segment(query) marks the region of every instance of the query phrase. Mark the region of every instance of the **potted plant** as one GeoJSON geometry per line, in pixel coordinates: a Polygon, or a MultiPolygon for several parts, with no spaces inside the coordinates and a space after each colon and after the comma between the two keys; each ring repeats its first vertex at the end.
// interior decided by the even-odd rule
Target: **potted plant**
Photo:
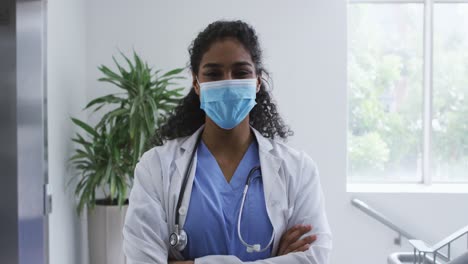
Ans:
{"type": "Polygon", "coordinates": [[[72,117],[72,122],[83,130],[84,135],[77,133],[73,140],[78,145],[69,161],[76,170],[79,178],[75,190],[75,194],[78,199],[77,211],[80,216],[86,207],[88,211],[88,235],[90,258],[90,264],[98,264],[110,263],[114,264],[125,263],[122,248],[122,230],[127,204],[128,191],[132,184],[134,169],[140,157],[149,147],[149,140],[158,126],[175,107],[182,96],[181,92],[183,88],[168,89],[176,85],[175,80],[185,78],[178,75],[184,70],[180,68],[162,74],[158,71],[154,71],[134,52],[132,61],[121,53],[127,64],[125,68],[113,57],[117,71],[113,71],[109,68],[103,65],[98,68],[104,76],[99,81],[113,84],[121,91],[97,98],[89,102],[84,109],[94,109],[93,113],[99,111],[103,115],[97,124],[93,125],[72,117]]]}

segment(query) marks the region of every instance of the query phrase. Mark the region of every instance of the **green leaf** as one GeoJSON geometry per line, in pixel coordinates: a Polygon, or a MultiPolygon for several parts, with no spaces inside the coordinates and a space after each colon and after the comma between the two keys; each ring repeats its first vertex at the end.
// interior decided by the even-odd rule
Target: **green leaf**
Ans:
{"type": "Polygon", "coordinates": [[[116,190],[116,177],[111,177],[110,180],[110,195],[111,199],[114,199],[116,195],[115,196],[116,190]]]}
{"type": "Polygon", "coordinates": [[[135,114],[136,110],[137,109],[141,99],[142,98],[139,97],[135,98],[135,99],[131,107],[130,114],[130,118],[133,118],[135,114]]]}
{"type": "Polygon", "coordinates": [[[183,89],[184,88],[180,88],[176,89],[163,91],[165,92],[163,93],[165,97],[174,97],[176,96],[178,97],[182,94],[180,93],[183,89]]]}
{"type": "Polygon", "coordinates": [[[130,68],[130,72],[134,72],[135,70],[133,64],[129,59],[128,57],[124,55],[124,53],[120,51],[121,56],[125,59],[127,63],[130,68]]]}
{"type": "Polygon", "coordinates": [[[161,70],[157,70],[153,72],[152,77],[155,77],[157,79],[158,74],[162,71],[161,70]]]}
{"type": "Polygon", "coordinates": [[[87,132],[95,137],[98,137],[98,134],[92,127],[80,120],[75,118],[72,118],[73,123],[74,123],[83,129],[87,132]]]}
{"type": "Polygon", "coordinates": [[[119,70],[121,75],[123,76],[129,73],[122,67],[121,66],[117,61],[113,55],[112,58],[115,64],[119,70]]]}
{"type": "Polygon", "coordinates": [[[117,196],[118,201],[118,205],[121,207],[124,201],[124,192],[123,194],[124,184],[122,182],[122,178],[117,178],[116,185],[117,190],[118,194],[118,198],[117,196]]]}
{"type": "Polygon", "coordinates": [[[186,68],[177,68],[175,69],[170,71],[165,73],[165,74],[161,76],[161,78],[172,75],[175,75],[180,73],[186,68]]]}
{"type": "Polygon", "coordinates": [[[149,104],[150,108],[151,106],[151,111],[153,115],[153,116],[158,114],[158,108],[155,101],[152,97],[148,97],[147,99],[146,97],[146,100],[149,104]]]}
{"type": "Polygon", "coordinates": [[[72,141],[84,146],[90,146],[93,145],[89,142],[84,141],[79,139],[73,138],[72,141]]]}
{"type": "Polygon", "coordinates": [[[121,83],[125,83],[126,81],[126,80],[122,78],[123,77],[119,75],[113,71],[108,68],[107,66],[101,65],[98,69],[111,80],[117,81],[121,83]]]}
{"type": "Polygon", "coordinates": [[[132,167],[134,167],[136,164],[139,157],[140,139],[140,133],[136,133],[134,141],[136,144],[132,147],[134,147],[132,163],[132,167]]]}
{"type": "Polygon", "coordinates": [[[101,77],[103,78],[99,78],[98,81],[105,82],[107,82],[115,85],[116,86],[125,90],[128,90],[128,85],[125,85],[113,79],[105,77],[101,77]]]}
{"type": "Polygon", "coordinates": [[[154,118],[152,114],[151,116],[149,112],[146,108],[145,105],[143,105],[144,115],[145,122],[147,127],[148,134],[151,133],[154,128],[154,118]]]}
{"type": "Polygon", "coordinates": [[[128,114],[128,109],[124,108],[119,108],[112,110],[112,111],[105,114],[101,119],[97,125],[97,127],[101,127],[105,125],[107,123],[112,123],[113,120],[118,117],[123,116],[127,116],[128,114]]]}
{"type": "Polygon", "coordinates": [[[100,78],[99,81],[109,82],[123,89],[128,91],[130,93],[136,93],[136,89],[132,86],[132,83],[128,80],[117,74],[104,65],[103,65],[98,68],[103,74],[107,76],[108,77],[100,78]]]}
{"type": "Polygon", "coordinates": [[[138,151],[137,159],[134,161],[137,162],[139,158],[143,154],[145,142],[146,142],[146,137],[144,132],[142,131],[140,134],[140,138],[139,142],[138,151]]]}
{"type": "Polygon", "coordinates": [[[123,99],[112,94],[104,96],[100,97],[99,97],[93,100],[89,103],[88,103],[84,109],[87,109],[92,106],[96,104],[109,103],[107,104],[120,103],[125,99],[123,99]]]}
{"type": "Polygon", "coordinates": [[[134,140],[136,134],[137,134],[140,122],[141,121],[143,121],[139,118],[135,118],[135,116],[133,116],[133,119],[131,116],[130,123],[130,130],[129,128],[130,135],[130,139],[133,140],[134,140]]]}
{"type": "Polygon", "coordinates": [[[108,161],[106,170],[105,175],[103,179],[102,183],[106,183],[109,182],[109,178],[111,182],[113,177],[114,178],[113,176],[112,178],[112,159],[109,159],[108,161]]]}

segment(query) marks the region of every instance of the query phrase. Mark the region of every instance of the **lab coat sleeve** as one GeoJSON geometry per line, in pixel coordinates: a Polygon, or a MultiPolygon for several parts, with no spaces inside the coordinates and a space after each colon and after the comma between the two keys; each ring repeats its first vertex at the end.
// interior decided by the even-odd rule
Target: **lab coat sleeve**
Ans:
{"type": "Polygon", "coordinates": [[[154,168],[151,174],[149,170],[145,165],[145,159],[149,157],[143,156],[139,163],[136,165],[133,186],[129,198],[129,205],[126,216],[123,232],[124,242],[123,248],[127,259],[127,264],[152,264],[167,263],[168,257],[168,235],[166,215],[163,208],[160,197],[162,183],[158,185],[157,181],[161,178],[159,157],[152,156],[151,160],[151,168],[154,168]]]}
{"type": "Polygon", "coordinates": [[[317,168],[311,158],[303,152],[301,158],[300,174],[294,184],[294,189],[296,192],[292,210],[292,214],[289,220],[288,227],[289,228],[296,224],[310,224],[314,227],[312,231],[304,235],[305,236],[313,234],[317,234],[317,240],[311,244],[310,248],[304,252],[295,252],[280,256],[252,262],[243,262],[234,256],[227,256],[213,255],[195,259],[195,264],[216,264],[220,263],[231,264],[249,263],[256,264],[328,264],[332,244],[332,238],[326,215],[324,204],[324,200],[317,168]]]}

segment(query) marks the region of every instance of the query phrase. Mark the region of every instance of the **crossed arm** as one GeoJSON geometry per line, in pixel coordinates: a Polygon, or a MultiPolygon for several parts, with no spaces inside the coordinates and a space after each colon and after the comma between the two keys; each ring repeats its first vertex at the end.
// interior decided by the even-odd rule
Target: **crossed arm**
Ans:
{"type": "MultiPolygon", "coordinates": [[[[312,225],[298,225],[300,224],[294,226],[284,233],[280,241],[279,247],[278,251],[277,256],[281,256],[293,252],[303,252],[309,249],[310,245],[317,239],[317,235],[310,235],[305,237],[301,239],[301,237],[312,230],[312,225]]],[[[180,261],[170,260],[168,264],[194,264],[194,261],[191,260],[187,261],[180,261]]]]}

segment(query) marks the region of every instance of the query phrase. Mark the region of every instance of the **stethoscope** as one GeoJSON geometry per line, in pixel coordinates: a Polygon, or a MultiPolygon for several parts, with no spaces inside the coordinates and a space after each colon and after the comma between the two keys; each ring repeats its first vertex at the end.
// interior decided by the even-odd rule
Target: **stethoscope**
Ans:
{"type": "MultiPolygon", "coordinates": [[[[202,132],[201,131],[191,155],[190,161],[185,172],[184,178],[181,187],[177,204],[176,211],[174,227],[174,231],[170,234],[170,243],[171,247],[179,251],[183,251],[187,245],[188,239],[187,235],[185,231],[179,227],[179,219],[180,215],[179,210],[181,206],[186,186],[193,163],[194,157],[200,143],[201,139],[202,132]]],[[[256,166],[250,170],[245,185],[241,202],[240,210],[237,222],[237,232],[240,242],[246,247],[246,251],[250,253],[255,252],[264,252],[270,247],[273,242],[275,236],[273,231],[268,245],[262,248],[260,244],[248,244],[243,238],[241,234],[240,229],[241,222],[244,205],[248,190],[251,180],[251,176],[257,171],[261,172],[260,166],[256,166]]]]}

